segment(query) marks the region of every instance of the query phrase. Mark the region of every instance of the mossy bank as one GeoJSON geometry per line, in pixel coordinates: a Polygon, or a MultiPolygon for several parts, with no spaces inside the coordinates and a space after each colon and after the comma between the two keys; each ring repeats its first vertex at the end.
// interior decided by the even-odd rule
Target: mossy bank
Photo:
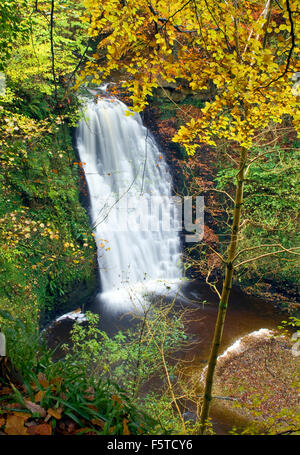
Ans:
{"type": "MultiPolygon", "coordinates": [[[[39,326],[44,325],[56,314],[64,312],[82,305],[97,289],[96,256],[94,241],[91,233],[87,211],[81,204],[85,183],[80,173],[80,168],[72,142],[72,127],[78,119],[78,102],[75,97],[69,97],[65,103],[58,105],[53,96],[16,87],[8,79],[6,92],[2,99],[0,114],[1,144],[0,171],[0,267],[2,279],[0,294],[0,325],[8,326],[13,319],[19,323],[19,331],[6,330],[10,355],[14,356],[15,346],[22,342],[28,345],[28,356],[34,347],[32,339],[39,331],[39,326]]],[[[22,360],[16,355],[15,361],[22,360]]]]}

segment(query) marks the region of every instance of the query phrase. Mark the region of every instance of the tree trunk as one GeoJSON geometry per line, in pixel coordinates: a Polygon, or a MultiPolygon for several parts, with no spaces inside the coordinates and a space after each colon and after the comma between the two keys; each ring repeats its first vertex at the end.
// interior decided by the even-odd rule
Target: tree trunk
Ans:
{"type": "Polygon", "coordinates": [[[219,304],[218,314],[215,329],[211,350],[208,363],[203,400],[200,418],[200,434],[204,433],[206,428],[212,396],[212,390],[214,374],[221,342],[223,330],[231,287],[234,268],[233,262],[236,254],[238,242],[238,234],[240,225],[241,211],[243,200],[243,192],[246,169],[247,151],[242,148],[240,155],[240,163],[237,178],[236,190],[230,241],[227,253],[227,259],[221,297],[219,304]]]}

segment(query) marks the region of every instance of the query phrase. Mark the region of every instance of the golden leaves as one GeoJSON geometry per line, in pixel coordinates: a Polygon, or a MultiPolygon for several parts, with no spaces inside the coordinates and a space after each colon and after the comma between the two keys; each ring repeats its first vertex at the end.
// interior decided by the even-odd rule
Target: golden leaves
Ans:
{"type": "Polygon", "coordinates": [[[9,435],[28,435],[27,430],[27,429],[24,425],[25,421],[27,420],[30,415],[29,414],[19,413],[15,413],[13,414],[9,414],[6,420],[5,429],[5,433],[9,435]]]}
{"type": "MultiPolygon", "coordinates": [[[[267,46],[263,45],[266,21],[263,13],[249,3],[240,2],[237,8],[229,2],[216,2],[212,0],[198,0],[196,12],[195,5],[178,0],[171,3],[165,0],[156,3],[150,8],[146,1],[140,0],[136,9],[136,2],[129,0],[120,13],[113,0],[87,2],[87,7],[92,15],[101,9],[104,14],[101,24],[107,26],[111,33],[98,47],[104,51],[107,46],[109,55],[102,77],[108,77],[111,72],[120,67],[128,76],[127,81],[122,85],[130,91],[134,112],[143,109],[152,90],[163,79],[172,82],[178,78],[188,79],[192,89],[199,92],[213,80],[218,94],[202,111],[204,115],[200,122],[190,123],[180,128],[173,140],[185,146],[189,154],[193,154],[196,148],[195,141],[215,145],[215,137],[237,142],[244,147],[251,146],[253,130],[264,127],[270,118],[275,122],[280,122],[283,114],[288,114],[296,118],[296,97],[290,96],[291,89],[288,74],[269,88],[265,87],[270,81],[278,76],[279,61],[289,44],[281,38],[290,31],[286,16],[278,27],[272,19],[268,28],[268,33],[273,35],[273,44],[270,39],[267,46]],[[235,26],[236,19],[239,24],[238,33],[235,26]],[[176,39],[176,49],[172,46],[176,39]]],[[[87,75],[99,72],[97,66],[89,65],[86,70],[87,75]]],[[[99,26],[94,15],[90,29],[90,33],[99,26]]],[[[293,58],[290,63],[290,72],[296,66],[293,58]]]]}

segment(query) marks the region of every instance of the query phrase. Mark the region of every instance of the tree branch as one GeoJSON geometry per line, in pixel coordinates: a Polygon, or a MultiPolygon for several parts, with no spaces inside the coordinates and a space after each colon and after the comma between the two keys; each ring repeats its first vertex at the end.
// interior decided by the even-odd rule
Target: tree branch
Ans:
{"type": "Polygon", "coordinates": [[[235,268],[236,268],[247,263],[252,262],[265,257],[272,255],[274,255],[286,252],[290,254],[299,255],[300,257],[300,253],[297,253],[293,250],[298,249],[300,249],[300,247],[297,247],[293,249],[286,249],[284,248],[280,250],[276,250],[278,251],[263,254],[254,258],[253,258],[243,261],[235,266],[235,268]]]}
{"type": "Polygon", "coordinates": [[[279,247],[283,249],[285,248],[280,244],[276,243],[274,244],[264,244],[256,246],[250,248],[246,248],[238,252],[234,258],[233,261],[235,261],[237,257],[245,252],[250,251],[254,251],[252,250],[262,248],[275,247],[279,247]]]}

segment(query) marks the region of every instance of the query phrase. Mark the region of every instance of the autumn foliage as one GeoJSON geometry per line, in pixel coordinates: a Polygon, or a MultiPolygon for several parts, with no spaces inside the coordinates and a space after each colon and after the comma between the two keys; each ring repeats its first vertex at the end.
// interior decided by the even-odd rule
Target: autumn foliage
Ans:
{"type": "Polygon", "coordinates": [[[299,129],[299,112],[297,108],[297,95],[293,91],[291,78],[297,67],[298,27],[297,1],[287,0],[284,8],[269,0],[252,2],[246,1],[181,0],[173,2],[165,1],[121,1],[116,0],[96,1],[85,0],[90,37],[105,35],[98,45],[97,51],[93,56],[94,60],[87,63],[78,84],[91,75],[94,83],[100,83],[118,71],[122,74],[121,86],[129,90],[134,110],[142,110],[147,103],[148,96],[165,81],[172,84],[184,78],[195,93],[205,90],[212,81],[216,89],[216,96],[202,108],[200,116],[191,116],[190,120],[180,128],[174,139],[184,145],[189,153],[194,153],[199,143],[215,145],[216,138],[234,142],[246,148],[251,147],[257,129],[264,129],[269,122],[280,123],[284,114],[293,117],[295,127],[299,129]]]}

